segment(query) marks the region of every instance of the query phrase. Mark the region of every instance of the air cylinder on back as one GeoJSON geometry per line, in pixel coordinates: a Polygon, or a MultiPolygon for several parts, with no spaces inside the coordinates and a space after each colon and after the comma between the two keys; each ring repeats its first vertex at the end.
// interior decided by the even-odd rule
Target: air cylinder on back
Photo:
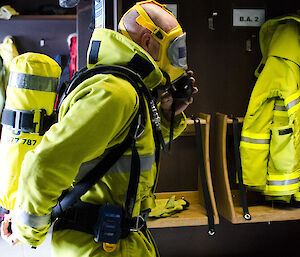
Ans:
{"type": "Polygon", "coordinates": [[[7,210],[12,210],[14,207],[21,169],[21,165],[27,152],[34,149],[41,141],[48,124],[54,115],[53,110],[55,102],[58,82],[61,72],[59,65],[51,58],[43,54],[33,53],[26,53],[13,58],[10,68],[10,75],[6,95],[5,107],[2,117],[2,130],[0,146],[0,205],[7,210]]]}

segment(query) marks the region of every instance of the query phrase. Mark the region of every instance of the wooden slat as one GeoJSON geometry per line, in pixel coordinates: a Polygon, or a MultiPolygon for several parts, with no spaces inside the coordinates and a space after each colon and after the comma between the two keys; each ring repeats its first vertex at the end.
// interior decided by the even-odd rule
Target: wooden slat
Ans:
{"type": "MultiPolygon", "coordinates": [[[[202,126],[203,149],[203,150],[205,166],[205,170],[206,174],[207,184],[209,191],[212,206],[214,217],[215,215],[215,221],[216,225],[219,222],[218,217],[218,213],[216,203],[213,186],[212,181],[210,163],[210,147],[209,149],[210,143],[209,144],[210,140],[209,141],[210,135],[210,123],[211,115],[203,113],[199,113],[200,120],[204,120],[205,122],[205,126],[202,126]]],[[[199,177],[198,185],[198,189],[201,194],[200,203],[202,203],[202,205],[205,205],[204,199],[202,191],[202,187],[200,177],[200,173],[199,175],[200,170],[198,168],[198,179],[199,177]]]]}
{"type": "Polygon", "coordinates": [[[234,219],[235,215],[234,206],[231,194],[227,168],[226,147],[227,120],[227,115],[222,114],[217,112],[217,141],[216,162],[216,169],[217,173],[216,178],[216,185],[215,190],[218,207],[218,211],[222,216],[231,221],[234,219]]]}
{"type": "MultiPolygon", "coordinates": [[[[232,124],[233,122],[234,121],[226,116],[226,123],[228,124],[232,124]]],[[[238,123],[243,123],[244,119],[244,117],[235,117],[238,119],[238,123]]]]}

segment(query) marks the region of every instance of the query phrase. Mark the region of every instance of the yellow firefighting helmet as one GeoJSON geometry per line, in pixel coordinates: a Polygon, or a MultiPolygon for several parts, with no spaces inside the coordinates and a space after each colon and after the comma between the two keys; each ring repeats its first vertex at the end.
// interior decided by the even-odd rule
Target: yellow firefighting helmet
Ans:
{"type": "Polygon", "coordinates": [[[148,0],[146,1],[139,2],[126,12],[121,19],[119,24],[119,28],[122,34],[128,38],[132,40],[124,25],[124,18],[130,11],[135,10],[137,11],[139,15],[136,19],[136,22],[143,27],[147,28],[151,33],[152,36],[159,42],[160,46],[158,59],[156,62],[160,69],[167,73],[170,77],[171,82],[180,77],[184,73],[187,68],[186,47],[186,35],[179,24],[174,28],[167,33],[155,24],[154,23],[142,7],[143,4],[152,3],[157,5],[167,12],[175,18],[171,12],[162,5],[157,2],[153,0],[148,0]]]}

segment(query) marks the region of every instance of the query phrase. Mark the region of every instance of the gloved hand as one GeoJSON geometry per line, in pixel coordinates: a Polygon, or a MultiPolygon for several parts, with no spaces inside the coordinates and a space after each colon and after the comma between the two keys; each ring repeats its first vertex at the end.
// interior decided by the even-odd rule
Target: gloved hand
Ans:
{"type": "Polygon", "coordinates": [[[152,209],[149,215],[149,217],[154,218],[159,218],[172,216],[172,215],[185,209],[189,206],[189,202],[183,199],[175,200],[175,196],[172,196],[168,199],[155,199],[156,207],[152,209]]]}
{"type": "Polygon", "coordinates": [[[1,235],[2,239],[6,241],[9,245],[13,246],[17,245],[21,243],[22,242],[18,240],[16,236],[13,232],[11,228],[12,220],[12,214],[6,214],[2,223],[1,224],[1,235]]]}
{"type": "MultiPolygon", "coordinates": [[[[169,122],[171,119],[171,111],[173,100],[174,100],[169,92],[163,92],[161,96],[161,110],[163,114],[163,115],[169,122]]],[[[175,116],[183,112],[189,105],[193,103],[193,97],[188,98],[190,99],[185,99],[177,100],[175,103],[175,116]]],[[[193,94],[196,94],[198,91],[198,89],[195,85],[194,87],[195,82],[195,78],[193,76],[193,71],[189,71],[187,72],[191,75],[190,79],[192,80],[193,86],[193,94]]]]}

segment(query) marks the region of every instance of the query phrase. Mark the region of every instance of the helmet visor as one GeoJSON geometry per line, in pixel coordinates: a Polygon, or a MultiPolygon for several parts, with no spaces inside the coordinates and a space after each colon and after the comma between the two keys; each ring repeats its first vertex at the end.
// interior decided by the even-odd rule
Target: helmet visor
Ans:
{"type": "Polygon", "coordinates": [[[187,60],[186,41],[186,33],[183,33],[183,34],[177,37],[173,40],[171,41],[167,52],[168,58],[173,66],[181,68],[185,70],[188,68],[187,64],[187,60]]]}

